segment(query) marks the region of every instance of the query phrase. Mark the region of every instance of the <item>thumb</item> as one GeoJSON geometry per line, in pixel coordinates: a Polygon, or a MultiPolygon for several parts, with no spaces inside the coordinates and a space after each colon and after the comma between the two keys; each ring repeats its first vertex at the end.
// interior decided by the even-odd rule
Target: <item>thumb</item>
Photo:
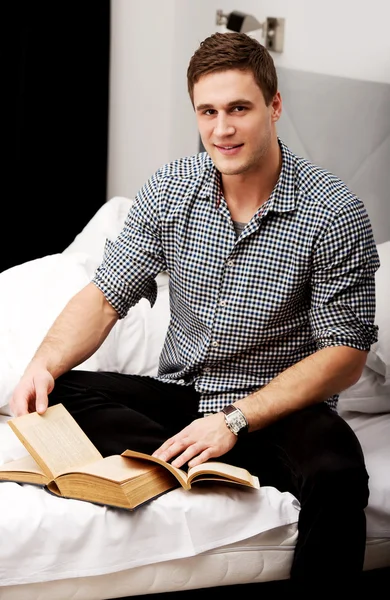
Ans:
{"type": "Polygon", "coordinates": [[[47,378],[41,379],[35,382],[36,394],[36,409],[37,413],[42,414],[47,410],[48,406],[48,394],[53,390],[54,386],[54,381],[51,375],[49,373],[47,378]]]}

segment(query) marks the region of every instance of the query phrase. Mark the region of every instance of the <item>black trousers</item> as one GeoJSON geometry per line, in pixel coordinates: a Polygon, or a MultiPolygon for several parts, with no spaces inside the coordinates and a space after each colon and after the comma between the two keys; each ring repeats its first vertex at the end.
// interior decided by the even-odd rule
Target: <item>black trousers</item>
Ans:
{"type": "MultiPolygon", "coordinates": [[[[325,404],[321,403],[296,412],[263,429],[239,439],[234,448],[222,458],[228,462],[244,467],[258,476],[262,486],[273,486],[283,492],[289,490],[299,501],[301,506],[298,525],[298,536],[290,577],[298,585],[309,585],[308,590],[339,589],[343,582],[350,588],[363,570],[366,536],[365,508],[369,497],[368,477],[360,444],[353,431],[345,421],[325,404]]],[[[128,448],[151,453],[166,440],[199,416],[198,407],[199,395],[192,387],[163,383],[149,377],[103,372],[89,372],[75,370],[60,376],[49,398],[50,405],[62,402],[94,444],[104,456],[120,453],[128,448]]]]}

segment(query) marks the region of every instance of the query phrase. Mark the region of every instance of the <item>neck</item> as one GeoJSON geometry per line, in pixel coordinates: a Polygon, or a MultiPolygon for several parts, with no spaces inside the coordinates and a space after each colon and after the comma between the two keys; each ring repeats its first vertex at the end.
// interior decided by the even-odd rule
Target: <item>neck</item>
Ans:
{"type": "Polygon", "coordinates": [[[267,201],[273,190],[279,177],[282,161],[281,152],[279,146],[276,140],[276,145],[268,153],[257,169],[234,175],[226,175],[222,174],[222,184],[223,192],[231,214],[232,219],[236,221],[248,222],[261,206],[267,201]]]}

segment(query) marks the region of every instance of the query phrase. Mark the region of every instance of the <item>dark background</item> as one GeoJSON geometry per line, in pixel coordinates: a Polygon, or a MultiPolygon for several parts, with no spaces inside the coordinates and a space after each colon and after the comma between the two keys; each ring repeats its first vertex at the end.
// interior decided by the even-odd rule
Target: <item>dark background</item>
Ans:
{"type": "Polygon", "coordinates": [[[3,161],[3,195],[1,224],[0,271],[23,262],[62,251],[74,238],[106,200],[109,78],[110,0],[22,1],[13,0],[4,12],[3,28],[7,39],[7,48],[4,54],[3,87],[7,105],[3,113],[2,131],[3,161]]]}

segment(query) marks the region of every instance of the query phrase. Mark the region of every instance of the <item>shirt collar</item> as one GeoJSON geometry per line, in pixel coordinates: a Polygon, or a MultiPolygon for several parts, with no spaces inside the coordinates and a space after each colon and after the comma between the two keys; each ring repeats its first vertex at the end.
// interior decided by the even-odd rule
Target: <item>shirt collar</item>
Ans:
{"type": "Polygon", "coordinates": [[[294,156],[285,144],[278,137],[278,142],[281,150],[282,158],[282,166],[278,180],[267,202],[269,210],[276,212],[287,212],[293,210],[295,207],[295,163],[294,156]]]}
{"type": "Polygon", "coordinates": [[[200,197],[209,199],[213,202],[214,206],[218,207],[222,194],[221,175],[214,165],[209,155],[205,152],[205,168],[206,182],[200,192],[200,197]]]}

